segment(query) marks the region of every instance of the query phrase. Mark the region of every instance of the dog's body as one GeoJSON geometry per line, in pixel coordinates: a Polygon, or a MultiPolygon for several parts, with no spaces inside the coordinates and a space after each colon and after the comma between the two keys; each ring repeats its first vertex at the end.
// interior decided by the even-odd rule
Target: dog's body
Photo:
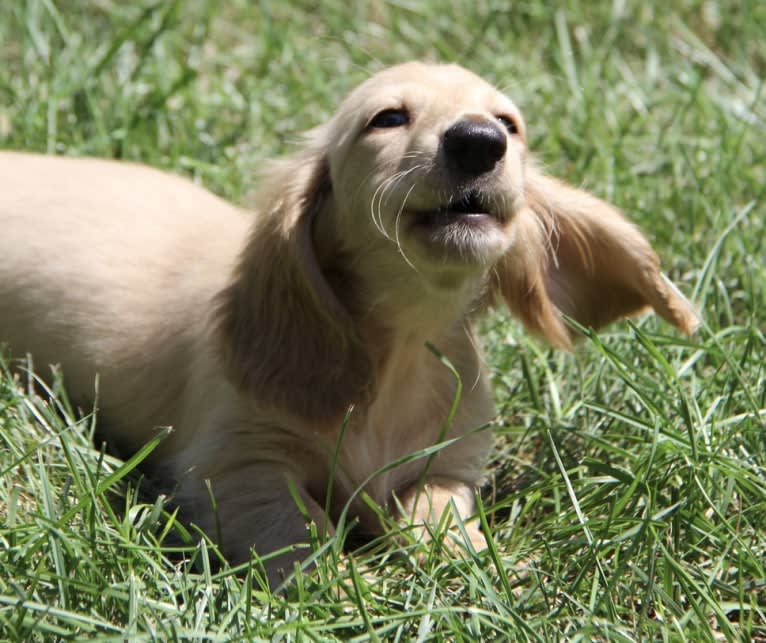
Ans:
{"type": "MultiPolygon", "coordinates": [[[[319,524],[342,419],[308,429],[293,419],[289,409],[265,411],[228,379],[214,339],[216,296],[228,286],[254,217],[183,179],[144,166],[110,161],[1,153],[0,174],[11,189],[0,192],[2,238],[0,260],[0,336],[20,357],[29,351],[41,375],[49,372],[48,364],[60,364],[70,398],[87,406],[98,392],[99,419],[119,452],[130,453],[149,440],[160,426],[175,428],[152,458],[186,485],[186,512],[213,532],[208,498],[190,490],[205,478],[217,481],[216,496],[224,526],[249,535],[240,548],[224,541],[231,557],[240,561],[254,544],[267,554],[276,544],[302,541],[305,529],[302,518],[290,526],[265,517],[254,525],[247,506],[259,504],[254,494],[279,490],[274,509],[289,509],[294,504],[282,479],[285,473],[310,494],[304,499],[319,524]],[[245,488],[236,465],[248,458],[255,469],[245,488]],[[224,475],[236,471],[237,478],[227,490],[224,475]]],[[[437,442],[456,388],[453,374],[424,348],[425,336],[402,337],[379,374],[378,402],[352,413],[344,433],[331,500],[336,517],[363,481],[386,465],[437,442]]],[[[459,410],[445,439],[479,428],[493,418],[492,400],[470,330],[459,323],[427,339],[450,347],[449,356],[466,384],[459,410]]],[[[481,477],[490,439],[487,431],[480,431],[439,454],[430,467],[431,475],[467,483],[455,491],[468,508],[472,502],[472,485],[481,477]]],[[[406,489],[419,478],[423,459],[375,475],[364,490],[385,507],[396,490],[404,504],[410,499],[406,489]]],[[[370,533],[380,528],[378,517],[359,498],[349,512],[370,533]]],[[[323,365],[304,364],[321,379],[323,365]]]]}
{"type": "MultiPolygon", "coordinates": [[[[384,71],[354,91],[331,121],[312,133],[302,151],[268,171],[253,213],[244,212],[186,181],[146,167],[106,161],[61,159],[12,153],[0,153],[0,336],[18,358],[30,352],[39,373],[60,363],[73,400],[93,399],[97,374],[99,418],[120,450],[136,450],[161,425],[175,429],[153,458],[179,482],[185,514],[213,535],[218,522],[223,549],[234,560],[246,559],[252,546],[262,555],[305,539],[305,519],[291,496],[290,480],[311,517],[323,525],[328,489],[331,521],[351,502],[351,512],[369,532],[380,528],[379,516],[355,494],[360,486],[381,505],[404,511],[418,523],[439,518],[452,501],[462,517],[470,516],[490,442],[489,432],[478,430],[493,418],[492,397],[469,322],[498,294],[531,330],[562,346],[571,341],[560,311],[595,327],[649,305],[688,333],[696,326],[693,310],[659,274],[657,261],[643,237],[606,203],[541,175],[527,159],[522,118],[510,100],[464,69],[411,63],[384,71]],[[455,417],[446,425],[458,384],[452,372],[423,346],[428,340],[441,351],[458,372],[462,390],[455,417]],[[436,455],[387,466],[442,439],[459,438],[436,455]],[[218,509],[214,516],[204,480],[210,480],[218,509]]],[[[268,564],[272,580],[302,553],[287,553],[268,564]]],[[[478,545],[482,536],[471,526],[468,535],[478,545]]]]}

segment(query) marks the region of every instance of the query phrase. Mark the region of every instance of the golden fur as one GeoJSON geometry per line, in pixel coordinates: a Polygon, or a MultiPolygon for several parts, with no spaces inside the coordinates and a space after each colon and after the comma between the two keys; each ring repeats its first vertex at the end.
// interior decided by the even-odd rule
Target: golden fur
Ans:
{"type": "MultiPolygon", "coordinates": [[[[502,298],[528,328],[558,346],[570,347],[573,336],[561,313],[593,328],[649,307],[688,334],[698,324],[693,310],[659,271],[659,262],[647,241],[615,208],[588,194],[543,175],[528,157],[522,114],[506,96],[461,67],[409,63],[380,72],[354,90],[329,121],[308,134],[299,152],[265,169],[254,213],[247,213],[183,179],[129,163],[2,153],[0,159],[0,335],[17,357],[31,353],[40,372],[60,363],[73,400],[93,400],[97,373],[99,413],[111,441],[124,451],[140,447],[160,425],[175,429],[153,457],[178,482],[184,514],[213,535],[219,523],[222,548],[233,562],[305,540],[305,520],[291,496],[288,479],[299,493],[309,515],[321,525],[331,485],[329,529],[347,503],[365,531],[380,530],[380,518],[355,493],[360,485],[381,506],[404,512],[417,523],[437,520],[448,506],[469,518],[491,441],[487,431],[473,431],[493,419],[492,396],[470,323],[494,298],[502,298]],[[462,438],[430,459],[418,458],[374,475],[381,467],[438,441],[456,391],[455,377],[424,345],[428,340],[444,354],[461,376],[462,398],[444,438],[462,438]],[[218,506],[214,516],[204,481],[209,480],[218,506]],[[352,406],[342,441],[337,445],[344,418],[352,406]]],[[[272,582],[303,556],[301,550],[271,558],[266,565],[272,582]]],[[[470,522],[468,535],[478,547],[483,537],[470,522]]]]}

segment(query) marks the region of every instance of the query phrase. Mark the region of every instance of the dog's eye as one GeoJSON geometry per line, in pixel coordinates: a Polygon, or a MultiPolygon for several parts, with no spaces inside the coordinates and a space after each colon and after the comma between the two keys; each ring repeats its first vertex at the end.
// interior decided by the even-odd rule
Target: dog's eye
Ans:
{"type": "Polygon", "coordinates": [[[514,118],[506,115],[498,115],[497,118],[498,121],[503,124],[507,131],[511,134],[519,134],[519,128],[514,118]]]}
{"type": "Polygon", "coordinates": [[[410,122],[410,117],[408,112],[403,109],[385,109],[374,116],[367,126],[370,128],[393,128],[403,126],[410,122]]]}

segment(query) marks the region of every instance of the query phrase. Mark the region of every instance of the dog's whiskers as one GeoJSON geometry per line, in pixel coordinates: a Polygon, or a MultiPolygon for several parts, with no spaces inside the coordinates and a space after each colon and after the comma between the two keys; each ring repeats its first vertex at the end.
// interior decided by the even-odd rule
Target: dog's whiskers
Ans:
{"type": "MultiPolygon", "coordinates": [[[[379,232],[387,239],[392,240],[390,235],[385,229],[383,221],[383,207],[388,200],[387,193],[389,193],[397,187],[398,183],[413,172],[422,168],[422,165],[416,165],[411,168],[396,173],[382,182],[375,191],[371,200],[371,216],[375,225],[379,232]]],[[[407,195],[412,191],[411,187],[407,195]]]]}
{"type": "Polygon", "coordinates": [[[407,256],[401,244],[399,234],[400,227],[399,227],[401,216],[407,201],[411,193],[416,186],[414,183],[407,192],[397,213],[395,220],[395,236],[397,248],[403,259],[416,273],[421,274],[412,262],[407,256]]]}

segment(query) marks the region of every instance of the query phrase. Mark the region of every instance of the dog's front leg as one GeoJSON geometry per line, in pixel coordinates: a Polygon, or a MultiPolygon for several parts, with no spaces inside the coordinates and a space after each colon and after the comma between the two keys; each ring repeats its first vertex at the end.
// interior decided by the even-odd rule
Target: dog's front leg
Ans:
{"type": "Polygon", "coordinates": [[[191,511],[191,520],[199,524],[210,537],[217,541],[230,564],[237,564],[248,561],[254,551],[262,558],[271,588],[276,588],[294,569],[295,563],[304,561],[310,553],[308,524],[314,522],[321,534],[333,535],[334,528],[321,507],[300,482],[287,471],[272,465],[258,463],[250,466],[236,467],[228,471],[219,471],[209,478],[209,486],[200,480],[188,481],[181,488],[182,504],[191,511]]]}
{"type": "Polygon", "coordinates": [[[404,518],[412,522],[420,539],[426,541],[430,540],[435,534],[440,525],[450,530],[455,537],[451,542],[463,543],[463,539],[459,532],[455,530],[456,523],[454,513],[456,512],[474,549],[479,550],[486,548],[486,542],[476,520],[469,520],[475,510],[474,489],[464,482],[450,478],[433,476],[425,479],[422,485],[415,484],[405,490],[398,498],[404,518]]]}

